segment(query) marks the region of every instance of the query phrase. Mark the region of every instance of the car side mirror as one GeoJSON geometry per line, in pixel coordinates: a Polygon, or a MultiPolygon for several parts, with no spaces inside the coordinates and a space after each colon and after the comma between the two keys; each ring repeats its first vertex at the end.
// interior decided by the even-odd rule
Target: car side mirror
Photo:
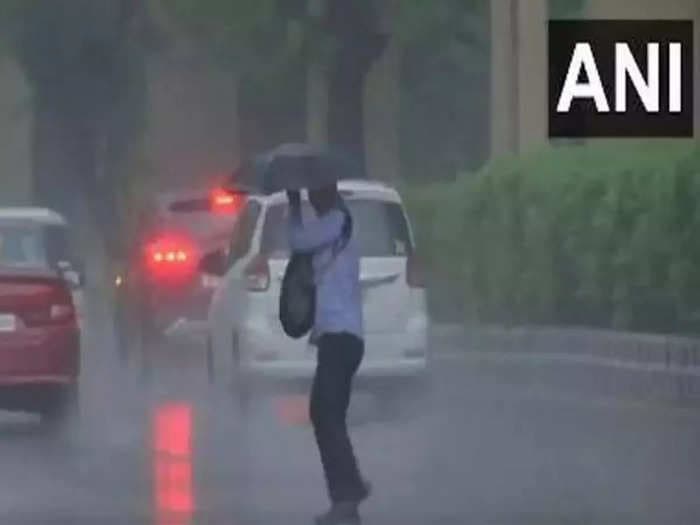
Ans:
{"type": "Polygon", "coordinates": [[[211,252],[205,255],[201,260],[199,264],[200,271],[206,274],[221,277],[225,275],[227,271],[227,259],[225,253],[218,249],[217,251],[211,252]]]}
{"type": "Polygon", "coordinates": [[[57,266],[63,277],[73,289],[81,288],[85,285],[84,272],[81,264],[75,262],[59,261],[57,266]]]}

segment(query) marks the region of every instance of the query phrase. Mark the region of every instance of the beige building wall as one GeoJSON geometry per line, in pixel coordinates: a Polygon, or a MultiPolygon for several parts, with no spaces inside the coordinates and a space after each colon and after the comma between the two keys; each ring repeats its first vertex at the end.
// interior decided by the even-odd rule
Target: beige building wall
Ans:
{"type": "Polygon", "coordinates": [[[495,157],[507,154],[516,150],[518,141],[517,116],[517,85],[516,81],[517,59],[515,51],[516,20],[515,11],[515,0],[491,0],[490,26],[491,38],[491,78],[490,83],[491,103],[491,155],[495,157]]]}
{"type": "Polygon", "coordinates": [[[544,0],[491,0],[491,51],[492,55],[491,84],[491,146],[492,156],[522,152],[547,142],[547,40],[548,1],[544,0]]]}
{"type": "Polygon", "coordinates": [[[547,41],[548,0],[519,0],[517,13],[518,17],[517,42],[518,56],[518,112],[518,150],[522,152],[541,146],[548,141],[548,74],[547,41]]]}

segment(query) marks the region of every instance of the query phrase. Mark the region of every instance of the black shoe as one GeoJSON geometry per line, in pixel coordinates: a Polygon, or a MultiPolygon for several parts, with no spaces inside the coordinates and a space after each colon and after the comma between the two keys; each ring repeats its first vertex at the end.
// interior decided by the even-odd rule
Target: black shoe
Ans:
{"type": "Polygon", "coordinates": [[[360,525],[361,521],[359,515],[356,503],[347,502],[333,504],[333,505],[329,511],[315,518],[315,525],[360,525]]]}

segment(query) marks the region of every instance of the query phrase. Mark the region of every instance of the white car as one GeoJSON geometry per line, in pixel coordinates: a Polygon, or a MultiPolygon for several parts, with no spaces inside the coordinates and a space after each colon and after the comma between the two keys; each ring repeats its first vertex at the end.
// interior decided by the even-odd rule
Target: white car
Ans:
{"type": "MultiPolygon", "coordinates": [[[[12,241],[18,243],[15,247],[17,257],[27,257],[27,264],[39,263],[59,271],[71,286],[79,322],[81,329],[84,328],[85,301],[83,287],[83,273],[82,262],[77,260],[76,254],[72,247],[69,237],[69,225],[64,217],[55,211],[46,208],[36,207],[1,207],[0,212],[0,252],[2,252],[3,229],[7,229],[7,236],[12,232],[23,232],[22,236],[14,235],[12,241]]],[[[10,250],[10,243],[8,239],[6,249],[10,250]]],[[[21,258],[14,262],[22,263],[21,258]]]]}
{"type": "MultiPolygon", "coordinates": [[[[284,192],[267,196],[250,195],[240,216],[227,251],[208,254],[202,261],[202,271],[220,280],[209,309],[207,349],[210,379],[234,385],[249,384],[250,379],[304,380],[313,377],[316,361],[315,348],[304,338],[294,341],[283,332],[278,316],[280,285],[288,258],[288,244],[286,224],[287,200],[284,192]]],[[[378,182],[347,180],[339,183],[339,189],[347,203],[354,220],[354,235],[361,254],[361,280],[364,298],[365,356],[358,373],[358,384],[376,379],[384,386],[389,379],[401,379],[420,384],[427,375],[429,363],[426,296],[421,269],[416,259],[413,234],[399,194],[395,189],[378,182]]],[[[303,213],[312,213],[304,191],[303,213]]]]}

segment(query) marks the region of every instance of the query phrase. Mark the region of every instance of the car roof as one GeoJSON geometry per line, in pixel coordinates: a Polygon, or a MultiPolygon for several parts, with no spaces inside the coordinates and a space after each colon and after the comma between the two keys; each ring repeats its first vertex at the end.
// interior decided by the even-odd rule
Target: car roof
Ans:
{"type": "Polygon", "coordinates": [[[2,207],[0,210],[0,220],[26,221],[38,223],[43,225],[54,226],[66,226],[67,222],[63,216],[51,209],[38,207],[2,207]]]}
{"type": "MultiPolygon", "coordinates": [[[[363,197],[378,200],[401,203],[401,197],[396,189],[381,181],[377,181],[358,179],[346,179],[338,182],[338,189],[340,193],[348,193],[359,194],[363,197]]],[[[287,201],[285,192],[278,192],[273,194],[268,195],[250,194],[249,199],[257,201],[264,204],[272,205],[287,201]]]]}
{"type": "Polygon", "coordinates": [[[19,267],[0,264],[0,274],[4,277],[38,278],[45,279],[59,279],[58,271],[50,268],[35,266],[37,267],[19,267]]]}

